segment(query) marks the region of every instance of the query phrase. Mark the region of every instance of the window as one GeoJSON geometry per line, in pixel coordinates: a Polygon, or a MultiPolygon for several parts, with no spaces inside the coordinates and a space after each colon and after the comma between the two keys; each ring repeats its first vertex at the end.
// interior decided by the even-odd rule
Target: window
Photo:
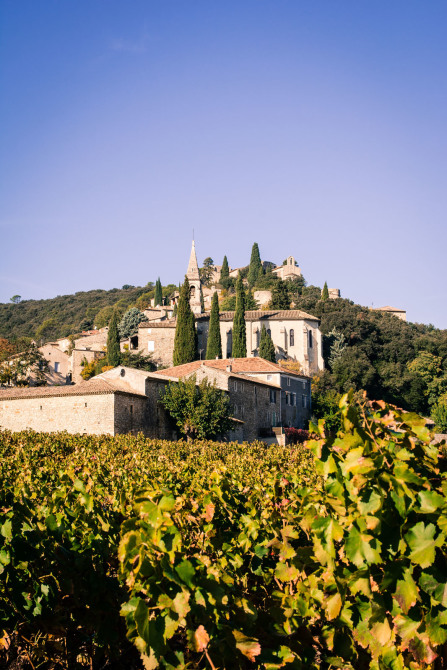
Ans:
{"type": "Polygon", "coordinates": [[[244,418],[244,406],[241,405],[240,408],[240,414],[241,418],[244,418]]]}
{"type": "Polygon", "coordinates": [[[133,414],[133,405],[130,405],[129,411],[130,409],[130,414],[133,414]]]}
{"type": "Polygon", "coordinates": [[[291,380],[289,376],[287,379],[287,386],[290,386],[291,384],[291,380]]]}
{"type": "Polygon", "coordinates": [[[276,390],[274,389],[270,389],[270,403],[276,403],[276,390]]]}
{"type": "Polygon", "coordinates": [[[233,387],[235,392],[239,391],[238,390],[238,382],[236,381],[234,381],[234,385],[233,387]]]}
{"type": "Polygon", "coordinates": [[[267,330],[267,334],[271,337],[271,329],[268,328],[267,330]]]}
{"type": "Polygon", "coordinates": [[[190,297],[193,298],[195,297],[195,290],[196,292],[195,286],[191,286],[190,289],[190,297]]]}
{"type": "Polygon", "coordinates": [[[148,350],[149,352],[153,352],[155,348],[155,342],[153,341],[148,341],[148,350]]]}
{"type": "Polygon", "coordinates": [[[312,348],[313,346],[313,340],[312,331],[309,331],[308,334],[309,348],[312,348]]]}
{"type": "Polygon", "coordinates": [[[291,401],[292,406],[296,406],[296,393],[292,393],[291,396],[291,397],[292,403],[291,401]]]}
{"type": "Polygon", "coordinates": [[[290,346],[294,346],[294,329],[290,329],[289,336],[289,344],[290,346]]]}
{"type": "Polygon", "coordinates": [[[302,406],[303,408],[307,408],[308,404],[308,400],[307,395],[302,395],[302,406]]]}
{"type": "Polygon", "coordinates": [[[271,381],[272,377],[271,373],[270,375],[269,373],[267,376],[267,381],[271,381]]]}
{"type": "Polygon", "coordinates": [[[290,394],[286,392],[285,395],[285,404],[288,405],[290,404],[290,394]]]}
{"type": "Polygon", "coordinates": [[[59,362],[55,362],[54,365],[54,370],[57,374],[58,373],[60,368],[60,364],[59,362]]]}

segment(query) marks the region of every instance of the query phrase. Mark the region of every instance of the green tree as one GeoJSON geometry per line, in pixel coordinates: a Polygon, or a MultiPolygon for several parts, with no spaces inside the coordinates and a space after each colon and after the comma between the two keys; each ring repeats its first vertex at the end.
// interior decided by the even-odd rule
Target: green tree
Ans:
{"type": "Polygon", "coordinates": [[[146,316],[139,310],[135,307],[132,307],[126,312],[119,323],[118,328],[119,335],[121,339],[128,338],[137,333],[139,324],[148,320],[146,316]]]}
{"type": "Polygon", "coordinates": [[[21,300],[21,296],[16,294],[10,298],[10,301],[15,304],[19,303],[21,300]]]}
{"type": "MultiPolygon", "coordinates": [[[[46,374],[49,370],[48,363],[34,342],[22,338],[16,346],[8,347],[3,352],[4,355],[9,350],[11,357],[5,355],[0,356],[0,385],[27,386],[31,382],[35,385],[42,385],[46,383],[46,374]]],[[[2,338],[3,343],[7,341],[2,338]]]]}
{"type": "Polygon", "coordinates": [[[113,314],[114,309],[113,305],[108,305],[100,309],[94,319],[94,325],[98,328],[102,328],[108,325],[110,321],[113,314]]]}
{"type": "Polygon", "coordinates": [[[223,280],[227,280],[229,277],[229,266],[228,261],[226,255],[225,255],[223,259],[222,268],[221,266],[220,282],[222,285],[223,281],[223,280]]]}
{"type": "Polygon", "coordinates": [[[233,321],[232,358],[239,358],[247,356],[246,337],[245,308],[245,293],[241,275],[239,274],[236,285],[236,308],[233,321]]]}
{"type": "Polygon", "coordinates": [[[440,433],[447,433],[447,393],[443,393],[438,399],[432,410],[432,418],[436,425],[435,430],[440,433]]]}
{"type": "Polygon", "coordinates": [[[57,337],[57,332],[58,324],[56,319],[52,317],[44,320],[43,322],[36,330],[35,336],[37,341],[49,341],[52,339],[57,337]]]}
{"type": "Polygon", "coordinates": [[[270,335],[267,331],[264,324],[262,326],[260,339],[259,352],[259,357],[274,363],[276,362],[275,347],[272,339],[270,335]]]}
{"type": "Polygon", "coordinates": [[[207,257],[203,262],[203,266],[200,270],[200,275],[201,281],[205,286],[209,287],[214,270],[214,262],[211,257],[207,257]]]}
{"type": "Polygon", "coordinates": [[[329,293],[328,289],[327,282],[325,282],[324,285],[321,296],[321,300],[323,301],[327,301],[329,298],[329,293]]]}
{"type": "Polygon", "coordinates": [[[121,360],[120,343],[118,328],[118,319],[116,311],[113,314],[109,325],[107,341],[107,356],[108,364],[114,367],[118,366],[121,360]]]}
{"type": "Polygon", "coordinates": [[[152,355],[150,354],[145,355],[140,351],[135,352],[125,351],[121,353],[121,365],[131,368],[148,371],[152,371],[156,370],[156,366],[152,359],[152,355]]]}
{"type": "Polygon", "coordinates": [[[210,360],[218,358],[222,358],[222,349],[220,327],[218,295],[216,291],[213,295],[209,325],[209,329],[206,354],[206,359],[210,360]]]}
{"type": "Polygon", "coordinates": [[[290,310],[290,294],[288,282],[283,280],[278,280],[272,289],[271,308],[277,310],[290,310]]]}
{"type": "Polygon", "coordinates": [[[335,362],[340,358],[347,346],[346,338],[343,333],[334,328],[328,334],[323,337],[323,348],[326,354],[327,350],[327,360],[331,369],[333,369],[335,362]]]}
{"type": "Polygon", "coordinates": [[[257,280],[260,275],[262,275],[262,266],[258,244],[254,242],[252,249],[250,262],[249,266],[248,277],[248,282],[250,287],[253,287],[257,280]]]}
{"type": "Polygon", "coordinates": [[[177,312],[177,320],[175,333],[173,359],[174,366],[181,365],[192,361],[197,358],[197,337],[194,314],[191,309],[189,300],[190,288],[189,282],[186,276],[185,280],[181,288],[179,298],[177,312]]]}
{"type": "Polygon", "coordinates": [[[161,282],[159,277],[156,281],[155,290],[154,301],[154,305],[157,306],[161,306],[163,303],[163,298],[162,287],[161,282]]]}
{"type": "Polygon", "coordinates": [[[161,403],[175,422],[181,433],[186,436],[188,440],[197,439],[212,439],[230,430],[233,424],[230,415],[230,407],[228,398],[225,393],[209,383],[207,379],[202,380],[197,386],[195,375],[184,381],[170,382],[160,400],[161,403]]]}

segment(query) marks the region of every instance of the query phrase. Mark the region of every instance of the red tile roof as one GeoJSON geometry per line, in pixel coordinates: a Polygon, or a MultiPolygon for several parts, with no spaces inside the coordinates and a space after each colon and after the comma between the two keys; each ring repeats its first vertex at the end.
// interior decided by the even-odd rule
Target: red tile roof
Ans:
{"type": "Polygon", "coordinates": [[[231,373],[235,375],[254,373],[281,373],[301,377],[306,377],[303,374],[283,368],[279,365],[271,362],[259,357],[208,360],[196,361],[182,365],[163,370],[159,370],[157,373],[180,378],[195,372],[202,364],[212,368],[230,372],[227,368],[231,366],[231,373]]]}

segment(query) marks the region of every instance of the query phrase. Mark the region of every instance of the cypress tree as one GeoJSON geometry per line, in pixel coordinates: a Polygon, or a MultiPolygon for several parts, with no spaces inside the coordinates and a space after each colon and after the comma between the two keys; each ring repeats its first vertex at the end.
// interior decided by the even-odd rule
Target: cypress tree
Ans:
{"type": "Polygon", "coordinates": [[[252,287],[255,283],[262,272],[262,265],[259,250],[258,244],[254,242],[252,249],[250,263],[249,267],[248,278],[249,286],[252,287]]]}
{"type": "Polygon", "coordinates": [[[155,306],[161,306],[163,303],[162,287],[161,282],[159,277],[156,282],[155,288],[154,303],[155,306]]]}
{"type": "Polygon", "coordinates": [[[264,324],[262,327],[260,341],[259,352],[259,356],[264,359],[274,363],[276,362],[275,349],[274,344],[270,335],[267,331],[264,324]]]}
{"type": "Polygon", "coordinates": [[[328,289],[327,282],[325,282],[322,292],[321,296],[321,300],[324,301],[328,300],[329,298],[329,294],[328,289]]]}
{"type": "Polygon", "coordinates": [[[236,285],[236,308],[233,323],[233,325],[232,358],[241,358],[247,356],[246,339],[245,306],[245,293],[242,278],[239,272],[239,274],[236,285]]]}
{"type": "Polygon", "coordinates": [[[221,282],[229,277],[229,268],[228,261],[226,256],[225,254],[223,261],[221,269],[220,280],[220,284],[221,282]]]}
{"type": "Polygon", "coordinates": [[[216,358],[222,358],[222,349],[220,329],[219,308],[218,297],[217,292],[214,292],[212,300],[212,304],[210,317],[208,339],[207,343],[206,358],[208,361],[216,358]]]}
{"type": "Polygon", "coordinates": [[[115,367],[119,365],[121,361],[120,344],[118,329],[118,319],[116,311],[114,311],[109,325],[107,341],[107,354],[108,364],[115,367]]]}
{"type": "Polygon", "coordinates": [[[177,313],[177,320],[174,343],[173,362],[174,366],[194,361],[196,359],[197,339],[197,335],[195,327],[195,320],[194,315],[191,309],[189,300],[190,294],[190,285],[187,277],[185,277],[185,281],[181,288],[178,304],[177,313]]]}

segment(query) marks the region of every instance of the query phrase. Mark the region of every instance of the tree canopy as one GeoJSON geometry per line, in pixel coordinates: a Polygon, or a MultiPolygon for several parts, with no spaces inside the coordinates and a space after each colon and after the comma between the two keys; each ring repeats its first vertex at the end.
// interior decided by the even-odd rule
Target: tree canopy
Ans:
{"type": "Polygon", "coordinates": [[[120,346],[120,342],[118,328],[118,320],[116,312],[114,312],[111,319],[109,326],[107,341],[107,360],[109,365],[115,367],[120,364],[121,358],[120,346]]]}
{"type": "Polygon", "coordinates": [[[119,323],[118,327],[119,335],[121,339],[129,338],[137,333],[139,324],[148,320],[146,316],[139,310],[136,307],[132,307],[126,312],[119,323]]]}
{"type": "Polygon", "coordinates": [[[212,439],[227,432],[233,425],[230,415],[230,407],[228,398],[225,393],[204,379],[197,386],[195,375],[184,381],[170,382],[162,396],[160,401],[174,421],[181,433],[189,439],[212,439]]]}

